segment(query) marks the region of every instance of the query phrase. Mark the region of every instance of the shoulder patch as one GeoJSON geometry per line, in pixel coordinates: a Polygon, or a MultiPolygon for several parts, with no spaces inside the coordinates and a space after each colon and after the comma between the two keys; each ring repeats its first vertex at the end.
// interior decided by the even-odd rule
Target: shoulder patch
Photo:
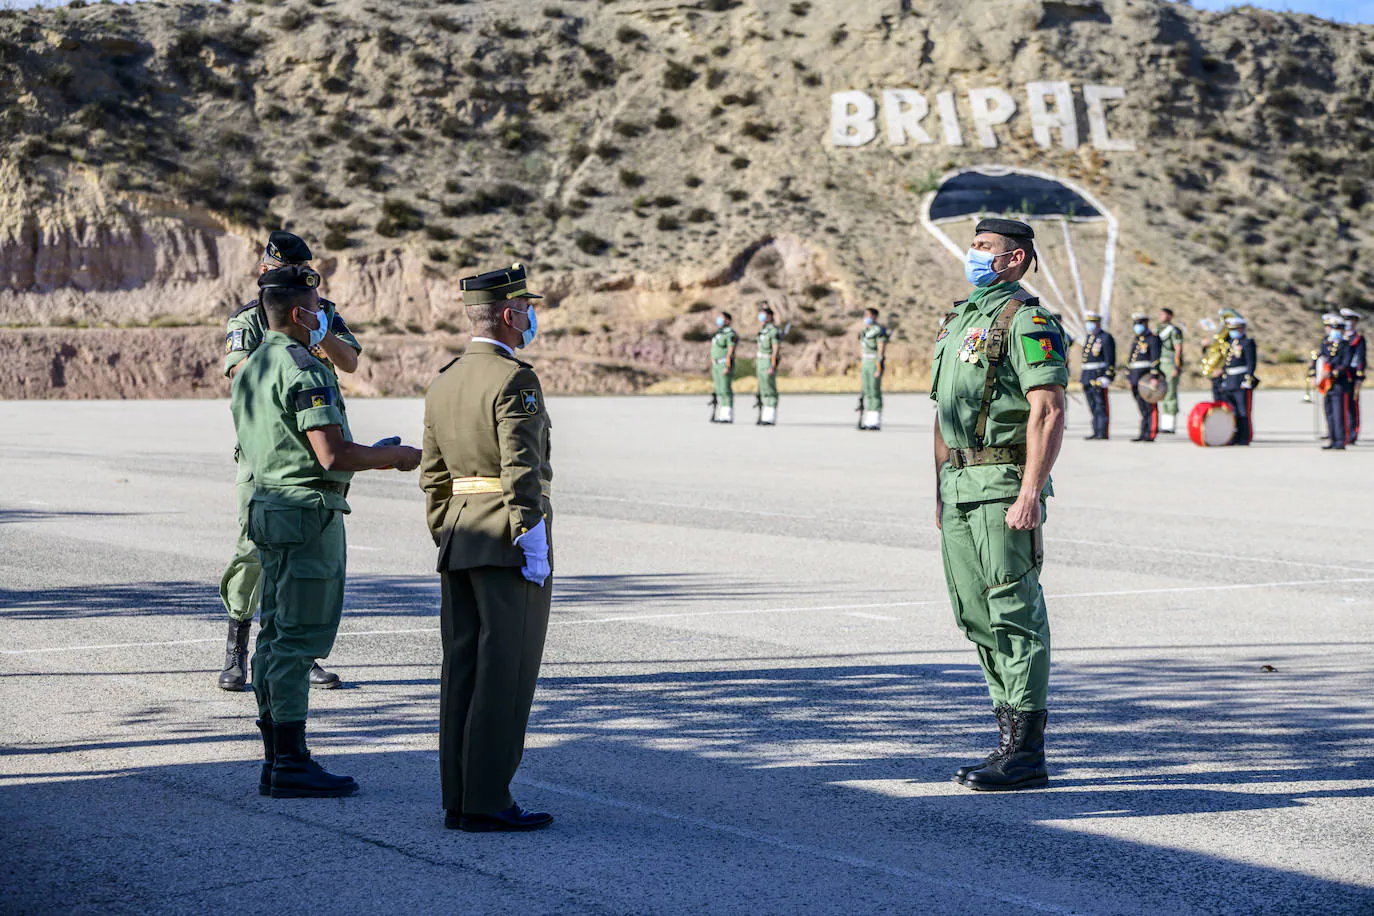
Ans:
{"type": "Polygon", "coordinates": [[[1065,362],[1065,351],[1061,335],[1052,331],[1039,331],[1029,334],[1025,334],[1020,337],[1023,353],[1027,362],[1031,364],[1054,361],[1065,362]]]}
{"type": "Polygon", "coordinates": [[[235,317],[258,306],[258,300],[255,299],[237,309],[230,317],[235,317]]]}
{"type": "Polygon", "coordinates": [[[520,393],[521,397],[521,404],[524,411],[527,415],[536,415],[539,411],[539,402],[537,389],[521,389],[520,393]]]}
{"type": "Polygon", "coordinates": [[[319,364],[316,358],[304,347],[298,344],[293,344],[287,347],[287,351],[292,357],[298,367],[302,369],[306,369],[319,364]]]}
{"type": "Polygon", "coordinates": [[[226,354],[238,351],[248,350],[244,340],[245,334],[243,329],[236,329],[226,334],[226,354]]]}
{"type": "Polygon", "coordinates": [[[302,410],[319,407],[338,406],[338,397],[336,389],[332,387],[320,387],[301,390],[294,395],[294,405],[296,410],[302,410]]]}

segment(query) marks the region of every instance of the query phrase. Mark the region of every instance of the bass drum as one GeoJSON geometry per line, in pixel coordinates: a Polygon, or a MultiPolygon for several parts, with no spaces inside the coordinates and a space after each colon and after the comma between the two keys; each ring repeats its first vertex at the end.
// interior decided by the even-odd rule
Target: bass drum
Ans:
{"type": "Polygon", "coordinates": [[[1189,415],[1188,426],[1189,437],[1195,445],[1206,447],[1219,447],[1229,445],[1236,431],[1236,421],[1230,406],[1221,402],[1204,402],[1195,406],[1189,415]]]}

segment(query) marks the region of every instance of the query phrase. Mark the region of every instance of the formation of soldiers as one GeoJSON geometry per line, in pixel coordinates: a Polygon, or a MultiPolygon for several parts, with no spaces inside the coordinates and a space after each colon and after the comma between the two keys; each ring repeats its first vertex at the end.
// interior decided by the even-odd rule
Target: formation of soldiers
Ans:
{"type": "Polygon", "coordinates": [[[1367,343],[1358,326],[1361,315],[1348,307],[1323,316],[1324,336],[1317,349],[1313,351],[1308,377],[1322,396],[1323,408],[1327,429],[1325,450],[1342,450],[1358,441],[1360,429],[1360,393],[1365,377],[1367,362],[1367,343]]]}
{"type": "MultiPolygon", "coordinates": [[[[777,376],[783,333],[777,326],[772,308],[762,307],[757,316],[759,324],[755,369],[757,384],[756,406],[757,412],[756,425],[776,426],[778,399],[777,376]]],[[[728,312],[721,311],[716,317],[717,330],[711,340],[710,354],[713,389],[711,423],[734,423],[734,395],[733,384],[736,367],[736,354],[740,337],[733,327],[733,316],[728,312]]]]}

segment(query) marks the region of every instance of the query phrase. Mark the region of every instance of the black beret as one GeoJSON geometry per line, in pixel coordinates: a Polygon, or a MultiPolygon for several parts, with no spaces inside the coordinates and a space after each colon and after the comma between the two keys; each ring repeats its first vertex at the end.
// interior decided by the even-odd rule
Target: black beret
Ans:
{"type": "Polygon", "coordinates": [[[270,234],[265,250],[266,256],[288,263],[294,264],[312,260],[312,252],[301,238],[289,232],[278,230],[270,234]]]}
{"type": "Polygon", "coordinates": [[[258,279],[258,285],[260,289],[314,289],[319,287],[321,280],[320,274],[308,267],[297,265],[290,265],[267,271],[260,275],[258,279]]]}
{"type": "Polygon", "coordinates": [[[1019,221],[999,218],[984,218],[977,223],[975,230],[975,235],[988,232],[1016,239],[1033,240],[1035,237],[1033,229],[1027,224],[1019,221]]]}
{"type": "Polygon", "coordinates": [[[517,263],[506,269],[493,271],[462,279],[459,287],[465,294],[463,298],[466,305],[475,305],[506,301],[515,298],[526,298],[537,299],[542,297],[529,292],[527,288],[527,272],[523,265],[517,263]]]}

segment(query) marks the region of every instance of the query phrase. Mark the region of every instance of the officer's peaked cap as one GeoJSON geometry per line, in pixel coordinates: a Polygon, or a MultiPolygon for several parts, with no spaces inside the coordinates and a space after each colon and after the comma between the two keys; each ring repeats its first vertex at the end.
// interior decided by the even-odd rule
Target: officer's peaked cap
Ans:
{"type": "Polygon", "coordinates": [[[1360,320],[1363,316],[1358,312],[1349,308],[1341,308],[1339,314],[1342,318],[1353,320],[1360,320]]]}
{"type": "Polygon", "coordinates": [[[1225,321],[1227,326],[1233,328],[1246,326],[1248,322],[1244,317],[1238,314],[1234,314],[1227,317],[1225,321]]]}
{"type": "Polygon", "coordinates": [[[263,272],[258,279],[259,289],[314,289],[319,287],[321,280],[320,274],[308,267],[297,265],[290,265],[263,272]]]}
{"type": "Polygon", "coordinates": [[[975,235],[986,232],[1000,235],[1019,240],[1032,241],[1035,237],[1033,229],[1026,223],[1020,221],[1001,218],[984,218],[978,222],[975,228],[975,235]]]}
{"type": "Polygon", "coordinates": [[[1084,311],[1083,315],[1084,321],[1101,321],[1101,314],[1095,311],[1084,311]]]}
{"type": "Polygon", "coordinates": [[[1323,324],[1328,326],[1338,324],[1343,324],[1344,322],[1342,315],[1335,313],[1325,313],[1322,317],[1323,324]]]}
{"type": "Polygon", "coordinates": [[[518,298],[537,299],[544,297],[529,292],[527,288],[527,272],[523,265],[516,263],[509,268],[493,271],[462,279],[460,283],[465,305],[476,305],[502,302],[518,298]]]}
{"type": "Polygon", "coordinates": [[[1142,311],[1136,311],[1131,314],[1131,319],[1134,321],[1148,321],[1149,318],[1148,314],[1142,311]]]}
{"type": "Polygon", "coordinates": [[[307,244],[298,236],[292,233],[281,230],[277,230],[270,233],[264,255],[289,264],[296,264],[312,260],[312,253],[307,244]]]}

